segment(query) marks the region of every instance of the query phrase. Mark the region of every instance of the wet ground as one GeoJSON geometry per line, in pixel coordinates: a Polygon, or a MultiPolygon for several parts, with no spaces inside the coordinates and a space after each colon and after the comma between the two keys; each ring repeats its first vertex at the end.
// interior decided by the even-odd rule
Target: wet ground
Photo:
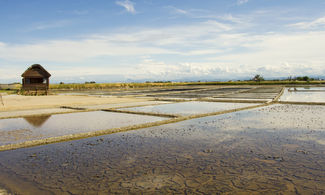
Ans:
{"type": "Polygon", "coordinates": [[[191,115],[221,111],[230,110],[238,108],[242,108],[257,105],[259,104],[236,103],[211,102],[209,102],[189,101],[191,102],[172,103],[168,104],[157,105],[138,107],[126,108],[118,109],[121,110],[126,110],[138,112],[157,113],[168,114],[187,115],[191,115]]]}
{"type": "Polygon", "coordinates": [[[244,87],[235,87],[209,88],[192,91],[184,91],[176,93],[152,94],[146,95],[151,97],[168,98],[220,98],[241,99],[260,100],[264,100],[266,101],[274,99],[281,90],[283,88],[279,87],[257,87],[248,86],[244,87]]]}
{"type": "Polygon", "coordinates": [[[145,96],[148,94],[154,94],[179,92],[183,92],[197,90],[203,90],[210,87],[206,86],[199,87],[193,86],[189,86],[179,87],[175,86],[175,87],[160,88],[158,87],[154,88],[142,89],[125,89],[105,90],[84,90],[78,91],[60,90],[56,90],[55,93],[63,95],[69,94],[70,95],[84,95],[103,96],[117,96],[136,95],[145,96]]]}
{"type": "Polygon", "coordinates": [[[0,112],[0,119],[7,118],[13,118],[19,116],[21,117],[35,115],[49,115],[59,113],[66,113],[73,112],[75,111],[70,109],[54,108],[48,108],[46,109],[40,109],[28,110],[14,111],[10,111],[0,112]]]}
{"type": "Polygon", "coordinates": [[[116,113],[100,111],[93,112],[84,112],[64,114],[47,115],[37,116],[27,116],[22,118],[0,119],[0,146],[3,145],[21,143],[27,141],[44,139],[45,138],[61,136],[95,131],[115,128],[128,126],[151,122],[155,122],[161,120],[165,120],[166,118],[151,116],[140,115],[121,113],[116,113]]]}
{"type": "Polygon", "coordinates": [[[200,194],[221,193],[280,193],[304,194],[321,193],[325,191],[325,137],[324,114],[325,108],[321,106],[285,105],[273,105],[271,106],[248,111],[244,111],[217,116],[213,116],[139,130],[62,143],[4,152],[0,152],[0,160],[2,175],[14,175],[14,182],[19,186],[20,182],[32,191],[74,194],[94,194],[98,192],[109,193],[138,193],[142,192],[153,193],[196,193],[200,194]],[[293,114],[303,110],[308,117],[301,114],[293,114]]]}
{"type": "MultiPolygon", "coordinates": [[[[16,194],[160,194],[325,194],[325,105],[266,104],[257,108],[199,118],[147,128],[78,140],[0,152],[0,186],[16,194]]],[[[194,102],[184,102],[132,108],[137,111],[156,111],[170,113],[201,113],[199,108],[203,109],[202,113],[210,112],[217,104],[194,102]]],[[[253,92],[240,90],[232,93],[256,93],[255,99],[261,93],[273,93],[281,90],[277,87],[252,88],[253,92]]],[[[83,122],[90,129],[96,122],[87,125],[87,121],[83,122]]],[[[44,126],[36,122],[32,122],[36,126],[44,126]]],[[[91,121],[97,119],[97,114],[91,121]]],[[[117,124],[122,121],[112,121],[117,124]]],[[[54,115],[45,120],[50,120],[54,115]]]]}
{"type": "Polygon", "coordinates": [[[295,88],[291,87],[292,88],[286,88],[283,95],[281,96],[280,101],[300,102],[324,102],[325,104],[325,87],[314,87],[316,88],[310,87],[306,87],[304,88],[300,87],[295,88]]]}

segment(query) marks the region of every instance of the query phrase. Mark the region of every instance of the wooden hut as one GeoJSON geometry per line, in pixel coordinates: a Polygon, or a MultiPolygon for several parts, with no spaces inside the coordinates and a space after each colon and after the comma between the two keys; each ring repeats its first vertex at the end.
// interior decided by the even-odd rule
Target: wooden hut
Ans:
{"type": "Polygon", "coordinates": [[[46,95],[47,94],[49,87],[49,77],[52,75],[46,71],[42,66],[38,64],[35,64],[31,66],[21,75],[23,77],[22,82],[22,90],[26,92],[34,91],[36,94],[41,91],[44,91],[46,95]]]}

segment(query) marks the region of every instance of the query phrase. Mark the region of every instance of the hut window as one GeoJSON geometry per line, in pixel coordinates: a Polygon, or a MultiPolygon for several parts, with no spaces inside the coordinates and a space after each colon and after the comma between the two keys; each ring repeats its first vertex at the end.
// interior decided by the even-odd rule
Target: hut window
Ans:
{"type": "Polygon", "coordinates": [[[43,83],[43,78],[31,78],[30,81],[30,83],[35,84],[39,84],[43,83]]]}
{"type": "Polygon", "coordinates": [[[30,78],[25,78],[25,82],[26,84],[30,84],[30,78]]]}

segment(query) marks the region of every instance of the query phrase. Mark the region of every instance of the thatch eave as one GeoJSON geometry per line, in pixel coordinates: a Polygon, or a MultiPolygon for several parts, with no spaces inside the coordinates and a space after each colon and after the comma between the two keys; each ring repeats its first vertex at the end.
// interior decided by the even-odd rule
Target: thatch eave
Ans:
{"type": "Polygon", "coordinates": [[[31,66],[20,76],[24,77],[37,78],[48,78],[52,75],[44,69],[40,64],[35,64],[31,66]]]}

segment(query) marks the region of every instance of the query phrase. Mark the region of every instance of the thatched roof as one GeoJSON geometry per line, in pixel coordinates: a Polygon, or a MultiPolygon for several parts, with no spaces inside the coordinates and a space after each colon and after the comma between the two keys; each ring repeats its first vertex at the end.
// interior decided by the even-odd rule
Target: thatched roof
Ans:
{"type": "Polygon", "coordinates": [[[35,77],[48,78],[52,75],[46,71],[40,64],[35,64],[31,66],[20,76],[25,77],[35,77]]]}

